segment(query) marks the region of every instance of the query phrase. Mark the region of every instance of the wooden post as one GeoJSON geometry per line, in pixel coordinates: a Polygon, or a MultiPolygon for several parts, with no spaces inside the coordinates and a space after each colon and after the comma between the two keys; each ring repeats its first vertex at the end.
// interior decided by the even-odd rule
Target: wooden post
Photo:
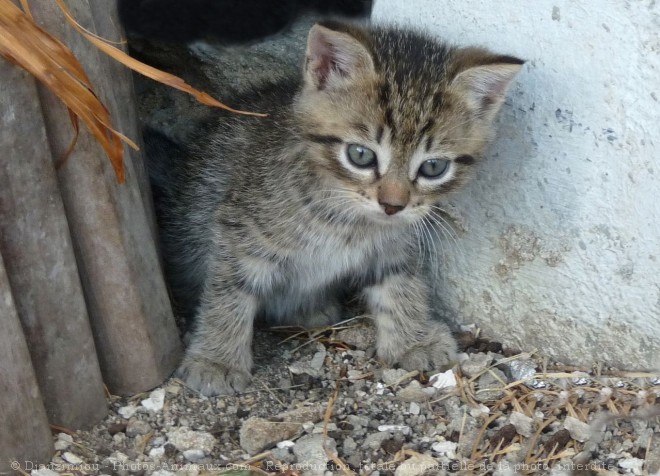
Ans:
{"type": "MultiPolygon", "coordinates": [[[[124,395],[138,393],[157,386],[172,373],[180,359],[181,347],[155,245],[154,218],[144,166],[140,154],[129,152],[125,160],[126,183],[119,185],[107,158],[82,124],[80,138],[72,154],[57,173],[73,239],[104,380],[112,393],[124,395]]],[[[116,126],[125,134],[136,139],[139,135],[130,74],[109,60],[68,25],[55,2],[33,2],[30,7],[37,22],[68,45],[85,68],[97,94],[110,109],[116,126]]],[[[45,89],[41,87],[40,92],[48,138],[55,158],[62,157],[73,135],[64,107],[45,89]]],[[[97,31],[95,24],[97,20],[105,25],[103,34],[114,41],[122,37],[116,23],[108,22],[115,14],[115,2],[88,2],[84,0],[71,0],[66,3],[82,25],[92,31],[97,31]]]]}
{"type": "MultiPolygon", "coordinates": [[[[107,408],[100,371],[66,219],[45,131],[35,84],[30,75],[5,61],[0,61],[0,247],[16,307],[32,357],[34,367],[50,422],[64,427],[77,428],[93,425],[106,414],[107,408]]],[[[15,332],[6,338],[22,339],[22,334],[15,332]]],[[[25,396],[17,394],[14,399],[21,400],[25,396]]],[[[20,368],[10,369],[15,374],[20,368]]]]}
{"type": "Polygon", "coordinates": [[[0,256],[0,423],[0,475],[18,469],[10,464],[17,461],[23,469],[26,461],[37,464],[43,464],[49,462],[54,451],[52,438],[47,419],[46,413],[19,320],[1,255],[0,256]]]}

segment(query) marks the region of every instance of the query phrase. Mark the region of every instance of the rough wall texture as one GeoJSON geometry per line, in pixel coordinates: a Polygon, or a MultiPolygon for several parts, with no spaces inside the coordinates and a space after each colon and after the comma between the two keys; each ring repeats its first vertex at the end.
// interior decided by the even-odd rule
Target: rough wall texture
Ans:
{"type": "Polygon", "coordinates": [[[445,253],[437,288],[447,314],[458,322],[475,322],[489,334],[516,348],[537,347],[541,352],[564,361],[586,365],[596,360],[627,368],[660,368],[660,129],[660,3],[649,0],[629,1],[609,0],[587,5],[569,0],[488,2],[477,0],[417,0],[413,2],[377,0],[374,20],[416,25],[456,43],[481,45],[528,59],[501,116],[499,137],[480,167],[475,181],[452,200],[461,219],[456,238],[444,240],[445,253]]]}

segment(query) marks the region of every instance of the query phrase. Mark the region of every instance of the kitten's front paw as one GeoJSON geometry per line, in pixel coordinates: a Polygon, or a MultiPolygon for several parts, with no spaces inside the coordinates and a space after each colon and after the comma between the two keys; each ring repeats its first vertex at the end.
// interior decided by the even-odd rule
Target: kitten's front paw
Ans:
{"type": "Polygon", "coordinates": [[[457,354],[457,345],[447,326],[443,323],[430,321],[423,336],[417,342],[401,342],[397,345],[392,346],[393,342],[388,342],[384,345],[378,345],[378,355],[389,364],[399,364],[403,369],[425,371],[442,370],[453,365],[457,354]],[[398,350],[393,352],[394,348],[398,350]]]}
{"type": "Polygon", "coordinates": [[[174,375],[184,381],[186,385],[206,396],[225,395],[231,395],[242,392],[247,386],[252,378],[249,371],[214,362],[208,359],[201,357],[187,355],[174,375]]]}

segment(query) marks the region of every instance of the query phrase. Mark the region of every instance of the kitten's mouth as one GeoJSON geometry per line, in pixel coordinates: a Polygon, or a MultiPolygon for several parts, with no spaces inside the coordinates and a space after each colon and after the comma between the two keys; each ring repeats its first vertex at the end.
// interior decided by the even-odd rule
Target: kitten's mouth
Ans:
{"type": "Polygon", "coordinates": [[[388,213],[386,209],[380,208],[376,211],[372,209],[372,213],[369,213],[371,219],[379,224],[390,226],[407,225],[412,223],[413,217],[410,213],[406,213],[407,209],[402,209],[394,213],[388,213]]]}

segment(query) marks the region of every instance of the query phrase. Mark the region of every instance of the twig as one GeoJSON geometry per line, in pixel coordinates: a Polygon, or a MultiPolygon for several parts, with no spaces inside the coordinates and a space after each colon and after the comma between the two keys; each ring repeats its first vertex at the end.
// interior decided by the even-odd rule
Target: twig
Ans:
{"type": "Polygon", "coordinates": [[[250,458],[239,463],[238,464],[242,465],[251,466],[255,463],[260,461],[266,458],[267,457],[271,456],[271,452],[270,451],[266,451],[256,455],[250,458]]]}
{"type": "Polygon", "coordinates": [[[470,459],[474,461],[477,457],[477,451],[479,444],[480,444],[488,426],[496,419],[500,417],[503,413],[499,412],[492,415],[487,419],[482,426],[477,436],[473,445],[471,454],[470,459]]]}
{"type": "Polygon", "coordinates": [[[282,400],[278,398],[272,390],[268,387],[264,381],[260,379],[256,379],[272,397],[279,403],[284,406],[285,404],[282,400]]]}
{"type": "Polygon", "coordinates": [[[322,445],[326,454],[342,471],[347,476],[356,476],[356,474],[351,470],[348,467],[335,453],[329,451],[326,445],[328,434],[328,426],[333,410],[334,405],[339,393],[340,387],[340,381],[336,381],[335,391],[330,398],[324,415],[323,424],[323,441],[322,445]]]}
{"type": "Polygon", "coordinates": [[[77,433],[74,431],[65,427],[60,426],[52,424],[48,425],[50,426],[51,431],[55,431],[67,434],[73,436],[77,433]]]}
{"type": "Polygon", "coordinates": [[[535,444],[544,428],[545,428],[556,420],[556,417],[552,416],[547,420],[540,425],[534,434],[529,444],[529,448],[525,456],[524,460],[526,464],[529,464],[529,459],[534,449],[535,444]]]}
{"type": "Polygon", "coordinates": [[[458,446],[460,446],[464,430],[467,418],[467,409],[465,409],[461,424],[458,441],[458,446]]]}

